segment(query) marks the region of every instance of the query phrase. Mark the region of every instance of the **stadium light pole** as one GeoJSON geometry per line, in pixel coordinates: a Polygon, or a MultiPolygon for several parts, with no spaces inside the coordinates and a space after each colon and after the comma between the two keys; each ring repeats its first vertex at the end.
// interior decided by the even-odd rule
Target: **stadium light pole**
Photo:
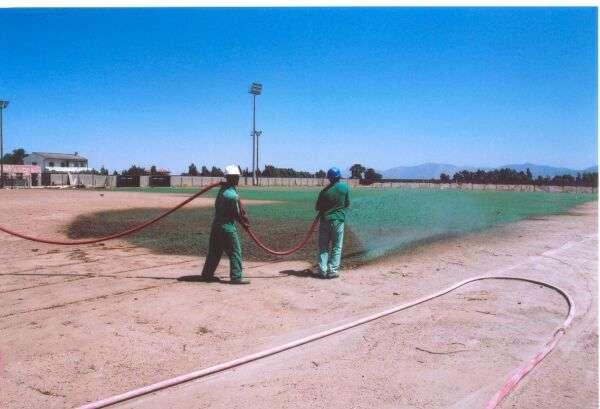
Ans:
{"type": "Polygon", "coordinates": [[[257,184],[257,178],[256,173],[258,166],[258,137],[259,135],[256,130],[256,96],[261,95],[262,89],[262,84],[253,82],[250,88],[249,93],[253,95],[253,120],[252,143],[252,177],[253,185],[256,186],[257,184]]]}
{"type": "Polygon", "coordinates": [[[1,100],[0,101],[0,188],[4,188],[4,183],[3,160],[3,128],[2,117],[3,111],[8,105],[9,101],[1,100]]]}

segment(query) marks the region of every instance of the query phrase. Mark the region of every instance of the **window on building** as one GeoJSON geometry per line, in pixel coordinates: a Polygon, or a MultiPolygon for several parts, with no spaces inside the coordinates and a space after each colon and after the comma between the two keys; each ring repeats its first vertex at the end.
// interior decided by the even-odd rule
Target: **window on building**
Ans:
{"type": "Polygon", "coordinates": [[[61,162],[60,165],[62,167],[66,167],[67,166],[65,162],[61,162]]]}
{"type": "Polygon", "coordinates": [[[23,173],[16,173],[16,179],[23,179],[23,173]]]}
{"type": "Polygon", "coordinates": [[[35,166],[37,165],[37,162],[32,162],[32,165],[35,166]]]}
{"type": "Polygon", "coordinates": [[[48,164],[49,167],[54,167],[54,165],[55,167],[54,162],[50,161],[48,164]]]}

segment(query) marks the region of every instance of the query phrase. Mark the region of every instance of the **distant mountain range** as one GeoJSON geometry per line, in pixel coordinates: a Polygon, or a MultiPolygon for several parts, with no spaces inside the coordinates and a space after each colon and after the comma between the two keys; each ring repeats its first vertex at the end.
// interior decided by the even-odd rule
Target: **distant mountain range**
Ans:
{"type": "Polygon", "coordinates": [[[519,171],[525,171],[529,168],[534,178],[539,175],[552,177],[558,175],[569,174],[575,176],[579,172],[592,172],[598,170],[597,166],[592,166],[581,170],[528,163],[520,164],[510,164],[497,167],[480,167],[458,166],[450,164],[430,163],[426,163],[414,166],[400,166],[389,169],[382,172],[383,177],[389,179],[438,179],[441,173],[446,173],[451,177],[457,172],[464,170],[474,171],[479,169],[488,171],[493,169],[510,168],[519,171]]]}

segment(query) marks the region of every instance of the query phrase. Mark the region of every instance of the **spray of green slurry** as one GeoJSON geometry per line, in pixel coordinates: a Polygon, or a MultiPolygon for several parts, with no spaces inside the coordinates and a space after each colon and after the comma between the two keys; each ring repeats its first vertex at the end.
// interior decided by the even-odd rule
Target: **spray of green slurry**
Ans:
{"type": "Polygon", "coordinates": [[[445,236],[470,232],[535,216],[560,213],[578,204],[596,199],[596,195],[534,192],[486,192],[443,190],[390,190],[379,190],[376,194],[355,198],[348,219],[348,224],[353,230],[365,249],[365,258],[370,259],[421,242],[445,236]]]}
{"type": "MultiPolygon", "coordinates": [[[[414,245],[441,237],[475,231],[535,216],[541,216],[563,212],[578,204],[598,198],[596,194],[528,192],[479,192],[475,191],[356,188],[351,193],[351,208],[348,213],[345,252],[345,265],[370,260],[414,245]]],[[[284,248],[288,243],[296,242],[299,234],[303,234],[314,216],[314,202],[320,190],[312,188],[240,188],[240,195],[243,200],[265,200],[273,203],[247,206],[250,218],[258,235],[274,248],[284,248]]],[[[175,213],[160,224],[128,239],[137,245],[148,247],[160,252],[175,254],[202,255],[207,235],[202,233],[209,228],[213,212],[211,208],[197,209],[187,208],[175,213]]],[[[136,223],[158,213],[161,209],[131,209],[124,211],[103,212],[78,218],[68,231],[71,238],[82,238],[108,234],[128,223],[136,223]]],[[[251,241],[244,238],[244,256],[254,260],[270,260],[274,258],[256,248],[251,241]]],[[[315,239],[306,248],[288,258],[314,261],[316,244],[315,239]]],[[[147,190],[152,192],[185,193],[196,192],[191,189],[156,189],[147,190]]]]}

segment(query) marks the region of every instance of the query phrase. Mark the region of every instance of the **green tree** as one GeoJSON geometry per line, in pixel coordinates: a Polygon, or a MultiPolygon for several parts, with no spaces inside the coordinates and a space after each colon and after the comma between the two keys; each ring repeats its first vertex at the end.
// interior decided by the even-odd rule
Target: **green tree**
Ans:
{"type": "Polygon", "coordinates": [[[20,148],[13,150],[12,153],[5,153],[2,159],[2,163],[7,164],[23,165],[23,160],[25,156],[28,156],[23,148],[20,148]]]}
{"type": "Polygon", "coordinates": [[[442,173],[441,172],[440,177],[441,182],[448,183],[450,181],[450,177],[446,173],[442,173]]]}
{"type": "Polygon", "coordinates": [[[382,179],[382,175],[378,173],[372,168],[367,168],[364,174],[364,178],[367,180],[374,181],[378,181],[382,179]]]}
{"type": "Polygon", "coordinates": [[[210,172],[210,176],[219,177],[223,176],[224,174],[222,170],[220,168],[213,166],[210,172]]]}
{"type": "Polygon", "coordinates": [[[188,172],[187,175],[192,176],[196,176],[198,175],[198,171],[195,164],[193,163],[191,163],[188,168],[188,172]]]}
{"type": "Polygon", "coordinates": [[[130,168],[121,172],[122,175],[135,176],[143,175],[147,175],[149,173],[142,167],[137,166],[133,164],[130,168]]]}
{"type": "Polygon", "coordinates": [[[202,166],[200,175],[203,176],[211,176],[211,173],[206,166],[202,166]]]}
{"type": "Polygon", "coordinates": [[[358,164],[355,164],[350,167],[351,177],[353,179],[362,179],[363,173],[367,170],[363,165],[356,163],[358,164]]]}
{"type": "Polygon", "coordinates": [[[320,170],[315,173],[315,178],[319,178],[324,179],[326,176],[326,172],[324,170],[320,170]]]}
{"type": "Polygon", "coordinates": [[[107,175],[109,174],[108,169],[107,169],[103,166],[101,166],[100,173],[102,175],[107,175]]]}

